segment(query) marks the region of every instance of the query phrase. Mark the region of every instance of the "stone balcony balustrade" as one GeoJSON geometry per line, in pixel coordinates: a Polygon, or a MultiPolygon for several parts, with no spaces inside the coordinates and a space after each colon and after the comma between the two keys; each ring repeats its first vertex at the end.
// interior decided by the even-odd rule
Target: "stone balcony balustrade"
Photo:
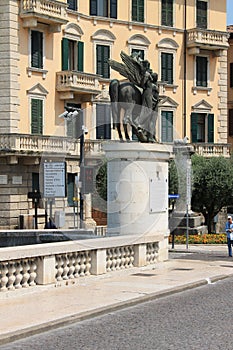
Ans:
{"type": "Polygon", "coordinates": [[[51,136],[36,135],[14,134],[2,134],[0,137],[0,148],[1,154],[22,154],[29,155],[46,153],[55,154],[60,154],[64,155],[77,156],[79,153],[79,142],[80,141],[65,137],[51,136]]]}
{"type": "Polygon", "coordinates": [[[229,48],[228,39],[229,34],[227,32],[223,32],[212,30],[193,28],[195,29],[188,29],[187,32],[187,44],[188,52],[190,55],[199,54],[201,49],[215,51],[215,55],[220,55],[222,50],[229,48]]]}
{"type": "Polygon", "coordinates": [[[56,85],[56,89],[60,94],[60,99],[74,98],[74,95],[77,94],[96,95],[101,93],[101,89],[99,85],[99,80],[100,76],[93,74],[75,71],[62,71],[57,73],[56,85]]]}
{"type": "Polygon", "coordinates": [[[20,13],[20,17],[22,18],[24,27],[32,28],[36,28],[39,23],[49,24],[49,32],[61,32],[61,24],[65,24],[68,22],[67,13],[66,8],[67,10],[67,2],[65,2],[54,0],[21,0],[20,13]]]}
{"type": "Polygon", "coordinates": [[[212,157],[217,156],[215,157],[222,156],[228,158],[230,157],[231,151],[231,144],[219,144],[199,143],[195,143],[191,145],[193,145],[195,153],[197,154],[209,158],[207,157],[212,157]]]}

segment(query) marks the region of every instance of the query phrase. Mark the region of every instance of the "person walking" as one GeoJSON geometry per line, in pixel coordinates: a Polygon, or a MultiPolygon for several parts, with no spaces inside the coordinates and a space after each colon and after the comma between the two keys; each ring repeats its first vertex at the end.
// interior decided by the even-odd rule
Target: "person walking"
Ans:
{"type": "Polygon", "coordinates": [[[230,235],[233,231],[233,225],[232,216],[229,215],[227,219],[226,226],[225,224],[225,229],[227,236],[228,253],[229,257],[232,257],[232,249],[233,241],[231,239],[231,235],[230,235]]]}

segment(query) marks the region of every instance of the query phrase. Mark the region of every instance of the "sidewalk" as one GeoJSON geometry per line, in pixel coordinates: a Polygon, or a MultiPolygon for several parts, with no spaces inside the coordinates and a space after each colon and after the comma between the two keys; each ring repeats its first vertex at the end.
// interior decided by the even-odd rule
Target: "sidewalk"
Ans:
{"type": "Polygon", "coordinates": [[[116,310],[121,308],[157,298],[219,280],[233,275],[233,258],[227,257],[227,245],[222,246],[204,245],[190,245],[188,251],[184,245],[176,245],[174,250],[170,251],[168,261],[144,267],[111,272],[103,275],[82,277],[76,280],[70,280],[57,285],[29,287],[30,288],[0,293],[0,308],[2,317],[0,319],[0,345],[23,337],[92,317],[116,310]]]}

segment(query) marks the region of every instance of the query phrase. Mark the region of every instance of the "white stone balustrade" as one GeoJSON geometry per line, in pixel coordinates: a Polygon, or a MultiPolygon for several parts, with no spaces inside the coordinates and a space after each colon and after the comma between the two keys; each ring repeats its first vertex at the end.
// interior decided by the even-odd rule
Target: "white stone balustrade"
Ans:
{"type": "Polygon", "coordinates": [[[217,157],[219,156],[230,157],[231,147],[231,145],[229,144],[219,144],[199,143],[195,143],[191,145],[193,145],[195,153],[196,153],[199,155],[206,157],[211,157],[215,156],[217,157]]]}
{"type": "Polygon", "coordinates": [[[68,71],[60,71],[62,72],[57,72],[57,80],[56,87],[57,91],[61,92],[66,91],[81,91],[89,93],[100,93],[101,91],[98,78],[96,75],[82,72],[68,71]]]}
{"type": "Polygon", "coordinates": [[[84,276],[93,275],[97,275],[117,270],[143,266],[167,259],[168,255],[168,240],[161,235],[155,235],[136,238],[131,236],[124,236],[110,237],[85,240],[33,245],[14,247],[0,248],[0,291],[5,291],[25,288],[39,284],[44,284],[58,283],[62,281],[70,280],[84,276]]]}
{"type": "Polygon", "coordinates": [[[59,1],[53,0],[21,0],[21,14],[26,14],[29,12],[33,12],[37,14],[45,15],[57,18],[62,18],[66,17],[66,13],[67,3],[59,1]]]}
{"type": "Polygon", "coordinates": [[[187,47],[191,47],[195,45],[207,45],[215,47],[221,49],[226,48],[229,46],[228,41],[228,33],[226,32],[222,32],[211,30],[200,29],[194,28],[195,29],[190,29],[188,30],[187,43],[187,47]]]}
{"type": "Polygon", "coordinates": [[[0,150],[9,152],[11,151],[26,152],[24,153],[31,152],[37,152],[41,153],[45,152],[66,154],[77,155],[79,154],[79,140],[76,140],[64,137],[47,136],[41,135],[40,136],[36,135],[11,134],[10,134],[6,134],[4,135],[0,135],[0,150]]]}

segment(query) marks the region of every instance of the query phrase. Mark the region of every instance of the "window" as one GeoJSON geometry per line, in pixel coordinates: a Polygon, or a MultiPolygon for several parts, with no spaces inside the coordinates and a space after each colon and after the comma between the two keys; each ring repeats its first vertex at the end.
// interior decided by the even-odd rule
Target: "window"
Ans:
{"type": "Polygon", "coordinates": [[[110,76],[110,68],[108,62],[109,57],[110,59],[110,47],[106,45],[96,45],[96,61],[97,59],[96,66],[96,74],[101,75],[105,78],[109,78],[110,76]]]}
{"type": "Polygon", "coordinates": [[[145,57],[145,51],[142,49],[134,49],[134,47],[131,51],[131,55],[139,55],[139,56],[143,61],[145,57]]]}
{"type": "Polygon", "coordinates": [[[140,22],[144,22],[144,0],[132,0],[132,21],[140,22]]]}
{"type": "Polygon", "coordinates": [[[169,26],[172,27],[173,25],[173,0],[162,0],[162,9],[161,20],[161,24],[165,26],[169,26]]]}
{"type": "Polygon", "coordinates": [[[201,28],[206,29],[207,27],[207,5],[208,1],[204,0],[197,0],[196,7],[197,5],[196,12],[196,23],[198,28],[201,28]]]}
{"type": "Polygon", "coordinates": [[[198,113],[192,113],[191,116],[191,129],[192,141],[193,143],[198,142],[206,142],[213,143],[214,141],[214,114],[198,113]]]}
{"type": "Polygon", "coordinates": [[[196,56],[196,86],[205,87],[207,87],[207,75],[208,65],[208,61],[207,57],[196,56]]]}
{"type": "Polygon", "coordinates": [[[230,63],[230,86],[232,89],[233,85],[233,63],[230,63]]]}
{"type": "Polygon", "coordinates": [[[41,99],[32,98],[31,101],[31,134],[35,134],[42,135],[43,133],[43,100],[41,99]]]}
{"type": "Polygon", "coordinates": [[[84,47],[84,43],[80,41],[71,40],[63,37],[62,42],[62,70],[66,70],[83,71],[84,68],[83,63],[84,47]]]}
{"type": "Polygon", "coordinates": [[[73,198],[75,195],[75,178],[76,174],[68,173],[67,176],[67,198],[68,206],[74,206],[74,203],[73,198]]]}
{"type": "Polygon", "coordinates": [[[161,81],[165,82],[169,84],[173,84],[173,54],[171,53],[166,53],[162,52],[161,55],[161,81]]]}
{"type": "Polygon", "coordinates": [[[90,0],[90,15],[97,16],[115,18],[117,18],[117,0],[90,0]]]}
{"type": "Polygon", "coordinates": [[[96,107],[96,139],[111,139],[111,118],[110,105],[102,104],[97,104],[96,107]]]}
{"type": "Polygon", "coordinates": [[[43,33],[41,32],[32,30],[31,33],[31,67],[43,69],[43,33]]]}
{"type": "Polygon", "coordinates": [[[228,122],[228,130],[229,136],[233,136],[233,109],[229,109],[228,122]]]}
{"type": "Polygon", "coordinates": [[[77,11],[77,0],[67,0],[68,8],[68,9],[72,10],[77,11]]]}
{"type": "Polygon", "coordinates": [[[162,111],[161,114],[162,121],[161,122],[161,136],[162,142],[173,142],[173,112],[171,111],[162,111]]]}

